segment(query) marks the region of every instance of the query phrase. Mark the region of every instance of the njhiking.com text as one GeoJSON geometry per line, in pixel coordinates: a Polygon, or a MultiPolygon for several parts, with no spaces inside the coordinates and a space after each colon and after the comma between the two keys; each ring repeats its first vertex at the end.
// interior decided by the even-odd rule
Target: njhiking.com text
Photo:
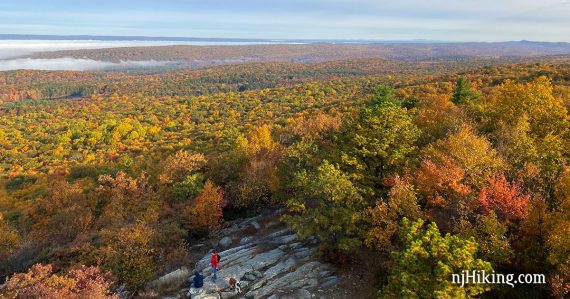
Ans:
{"type": "Polygon", "coordinates": [[[463,287],[468,284],[505,284],[513,287],[517,284],[546,284],[546,276],[543,274],[507,274],[491,272],[490,273],[483,270],[473,270],[469,271],[465,270],[458,274],[452,274],[452,284],[459,284],[463,287]]]}

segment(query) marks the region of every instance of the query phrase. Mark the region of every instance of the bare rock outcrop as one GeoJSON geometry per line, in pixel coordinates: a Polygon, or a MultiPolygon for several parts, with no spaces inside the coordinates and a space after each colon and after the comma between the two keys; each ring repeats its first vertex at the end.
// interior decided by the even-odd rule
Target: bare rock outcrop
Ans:
{"type": "MultiPolygon", "coordinates": [[[[301,241],[296,234],[277,221],[262,221],[259,216],[235,224],[219,233],[221,239],[228,238],[237,242],[227,243],[222,247],[223,251],[219,252],[221,259],[217,280],[213,282],[210,264],[210,253],[206,252],[203,258],[196,263],[196,270],[200,271],[205,277],[204,287],[197,289],[192,287],[184,291],[188,298],[196,299],[217,298],[270,298],[274,299],[287,298],[313,298],[317,289],[331,287],[337,284],[338,279],[330,266],[318,260],[317,253],[317,243],[314,239],[301,241]],[[241,281],[242,292],[239,294],[229,288],[229,278],[235,278],[241,281]]],[[[269,219],[278,219],[277,215],[269,219]]],[[[191,282],[191,276],[187,280],[191,282]]]]}

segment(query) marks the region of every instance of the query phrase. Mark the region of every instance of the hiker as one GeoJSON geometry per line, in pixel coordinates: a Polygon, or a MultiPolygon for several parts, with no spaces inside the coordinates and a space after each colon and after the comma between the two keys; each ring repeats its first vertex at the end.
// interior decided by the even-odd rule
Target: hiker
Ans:
{"type": "Polygon", "coordinates": [[[217,278],[217,273],[219,266],[220,257],[216,251],[215,249],[211,251],[211,262],[210,262],[212,269],[213,276],[212,279],[214,282],[217,278]]]}
{"type": "Polygon", "coordinates": [[[195,271],[194,274],[193,283],[193,287],[195,288],[199,288],[203,287],[204,281],[204,276],[200,273],[197,271],[195,271]]]}

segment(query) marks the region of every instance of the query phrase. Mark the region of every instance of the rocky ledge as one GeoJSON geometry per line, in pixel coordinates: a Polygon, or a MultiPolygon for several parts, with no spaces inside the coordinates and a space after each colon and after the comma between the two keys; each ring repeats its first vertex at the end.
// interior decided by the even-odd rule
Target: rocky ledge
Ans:
{"type": "MultiPolygon", "coordinates": [[[[282,223],[274,220],[277,216],[273,215],[265,218],[258,217],[239,222],[223,230],[220,235],[220,240],[217,244],[221,258],[217,281],[212,281],[210,262],[210,253],[206,251],[203,258],[197,262],[196,267],[205,277],[204,286],[198,289],[194,288],[185,289],[178,294],[183,294],[188,298],[201,298],[205,299],[222,298],[314,298],[321,291],[337,284],[338,279],[330,266],[318,260],[317,255],[317,240],[313,238],[301,241],[295,233],[284,227],[282,223]],[[239,294],[229,289],[229,278],[235,278],[241,282],[242,292],[239,294]]],[[[177,270],[176,274],[170,273],[164,276],[179,276],[182,270],[177,270]]],[[[190,271],[184,270],[189,282],[191,281],[190,271]]]]}

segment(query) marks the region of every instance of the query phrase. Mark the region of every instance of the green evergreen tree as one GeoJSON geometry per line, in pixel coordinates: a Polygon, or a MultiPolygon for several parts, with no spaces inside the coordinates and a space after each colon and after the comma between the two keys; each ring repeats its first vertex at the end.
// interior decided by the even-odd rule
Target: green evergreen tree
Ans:
{"type": "Polygon", "coordinates": [[[370,193],[374,194],[381,186],[381,180],[393,170],[402,165],[407,158],[411,156],[416,149],[415,143],[420,134],[419,129],[413,124],[412,119],[407,109],[398,106],[390,102],[382,102],[362,109],[357,119],[353,120],[351,124],[347,126],[344,136],[340,139],[342,152],[342,161],[353,173],[358,182],[370,193]]]}
{"type": "Polygon", "coordinates": [[[452,274],[460,274],[464,271],[485,270],[488,274],[493,271],[490,263],[476,258],[477,244],[472,238],[467,240],[448,234],[442,236],[435,223],[429,223],[426,228],[422,219],[412,222],[404,217],[402,227],[399,232],[399,238],[402,243],[402,250],[395,255],[395,262],[390,275],[388,284],[379,294],[379,298],[472,298],[490,289],[489,285],[481,284],[467,284],[462,288],[460,284],[452,284],[452,274]]]}
{"type": "Polygon", "coordinates": [[[357,247],[361,244],[361,237],[363,233],[361,224],[363,205],[363,200],[357,189],[349,179],[347,175],[326,160],[314,173],[303,171],[296,175],[292,184],[296,193],[294,197],[287,202],[288,208],[296,214],[283,217],[286,222],[303,237],[314,235],[319,237],[329,249],[338,250],[346,250],[357,247]]]}
{"type": "Polygon", "coordinates": [[[476,92],[471,89],[471,82],[467,79],[463,77],[459,77],[456,83],[455,89],[452,98],[452,102],[457,105],[465,104],[467,103],[471,103],[479,98],[479,96],[476,92]]]}

